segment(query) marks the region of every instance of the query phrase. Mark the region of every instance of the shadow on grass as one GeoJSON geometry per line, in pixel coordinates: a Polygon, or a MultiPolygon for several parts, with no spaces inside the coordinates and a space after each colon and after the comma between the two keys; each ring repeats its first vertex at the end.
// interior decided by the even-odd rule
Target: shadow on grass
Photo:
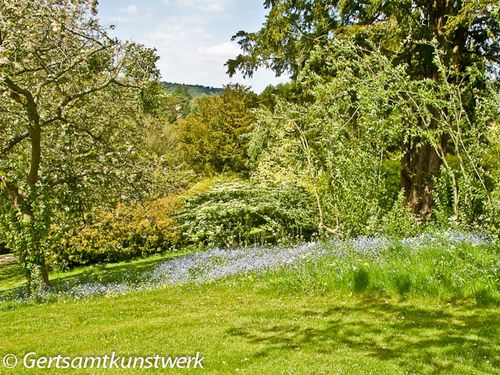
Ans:
{"type": "Polygon", "coordinates": [[[16,277],[21,277],[23,276],[21,267],[19,264],[15,263],[11,263],[7,264],[1,264],[0,267],[0,279],[1,281],[9,279],[16,277]]]}
{"type": "MultiPolygon", "coordinates": [[[[0,262],[0,297],[3,292],[16,287],[20,283],[24,282],[24,276],[22,268],[20,264],[15,259],[11,260],[7,262],[0,262]]],[[[2,258],[6,258],[3,255],[2,258]]]]}
{"type": "Polygon", "coordinates": [[[389,304],[371,299],[347,306],[335,307],[320,312],[309,309],[297,312],[288,319],[291,323],[266,326],[262,324],[235,327],[225,332],[231,336],[237,336],[259,347],[264,345],[265,349],[257,352],[254,356],[255,360],[274,355],[281,351],[305,350],[333,356],[339,350],[353,351],[354,356],[368,356],[383,361],[390,361],[410,372],[438,373],[442,371],[460,374],[466,368],[471,371],[479,369],[488,373],[500,367],[499,326],[498,309],[460,306],[446,307],[441,310],[400,304],[389,304]]]}
{"type": "Polygon", "coordinates": [[[147,271],[151,270],[157,265],[165,261],[165,258],[154,258],[152,259],[143,260],[143,259],[122,263],[118,265],[114,264],[104,265],[96,265],[82,268],[81,270],[76,269],[74,272],[66,276],[63,274],[58,275],[53,281],[54,286],[59,283],[87,283],[98,282],[106,284],[113,282],[122,282],[127,281],[132,282],[136,282],[141,280],[147,276],[147,271]]]}
{"type": "MultiPolygon", "coordinates": [[[[149,276],[149,272],[157,265],[161,263],[174,258],[183,254],[170,253],[163,256],[136,259],[121,263],[96,265],[80,267],[74,269],[67,272],[56,272],[51,274],[51,286],[56,288],[61,287],[69,287],[81,284],[92,283],[110,284],[111,283],[137,283],[142,281],[149,276]]],[[[23,284],[24,278],[21,267],[18,263],[6,265],[0,265],[0,298],[21,292],[26,288],[23,284]]]]}

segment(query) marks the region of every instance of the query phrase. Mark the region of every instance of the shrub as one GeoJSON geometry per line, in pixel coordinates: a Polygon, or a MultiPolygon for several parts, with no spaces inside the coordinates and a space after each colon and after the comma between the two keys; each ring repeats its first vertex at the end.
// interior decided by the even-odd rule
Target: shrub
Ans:
{"type": "Polygon", "coordinates": [[[410,207],[404,204],[404,193],[401,191],[391,209],[382,217],[381,224],[381,233],[390,237],[400,238],[416,236],[423,228],[422,224],[412,212],[410,207]]]}
{"type": "Polygon", "coordinates": [[[280,184],[260,184],[249,181],[215,179],[203,181],[192,189],[184,198],[184,209],[177,218],[180,224],[184,244],[200,244],[208,246],[218,246],[233,247],[254,244],[291,242],[310,239],[315,232],[317,225],[317,221],[314,202],[311,196],[304,189],[284,183],[280,184]]]}
{"type": "Polygon", "coordinates": [[[174,247],[179,243],[180,236],[175,227],[176,223],[172,216],[174,212],[180,208],[181,204],[179,199],[175,197],[166,197],[141,204],[137,204],[131,207],[121,204],[112,212],[100,212],[95,215],[95,219],[89,224],[74,229],[65,233],[52,252],[52,263],[57,267],[61,268],[98,263],[123,261],[136,257],[162,252],[174,247]]]}

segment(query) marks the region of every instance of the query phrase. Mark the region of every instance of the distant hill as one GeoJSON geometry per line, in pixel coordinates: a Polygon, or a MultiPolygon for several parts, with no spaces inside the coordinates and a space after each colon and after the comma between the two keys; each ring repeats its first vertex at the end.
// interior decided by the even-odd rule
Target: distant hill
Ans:
{"type": "Polygon", "coordinates": [[[177,89],[186,90],[192,98],[196,97],[210,95],[217,95],[223,92],[223,88],[217,88],[199,85],[195,85],[183,84],[167,82],[162,82],[162,84],[168,92],[172,92],[177,89]]]}

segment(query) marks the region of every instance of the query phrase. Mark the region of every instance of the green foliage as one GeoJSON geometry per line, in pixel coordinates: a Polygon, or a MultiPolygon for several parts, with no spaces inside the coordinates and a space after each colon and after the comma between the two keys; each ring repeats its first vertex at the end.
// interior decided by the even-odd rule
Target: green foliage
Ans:
{"type": "Polygon", "coordinates": [[[436,205],[434,215],[437,224],[445,227],[450,225],[470,229],[479,229],[498,235],[498,219],[499,207],[498,203],[499,165],[495,160],[498,155],[498,137],[495,130],[498,126],[498,90],[492,83],[485,83],[481,93],[475,99],[476,113],[472,116],[467,114],[463,105],[468,91],[473,89],[468,85],[460,86],[444,83],[439,86],[447,99],[440,102],[443,113],[449,113],[453,121],[443,125],[443,131],[448,133],[451,139],[450,145],[454,148],[445,156],[443,150],[441,156],[443,163],[439,177],[435,178],[434,200],[436,205]]]}
{"type": "Polygon", "coordinates": [[[196,102],[196,107],[188,118],[177,122],[173,131],[177,133],[183,158],[197,173],[204,175],[211,175],[219,173],[234,173],[247,174],[249,167],[247,160],[248,137],[255,118],[252,109],[256,104],[255,95],[249,92],[246,88],[239,86],[228,86],[220,96],[209,96],[199,98],[196,102]]]}
{"type": "Polygon", "coordinates": [[[183,238],[183,244],[202,244],[208,246],[216,246],[235,247],[254,244],[273,243],[308,240],[315,232],[317,219],[312,197],[300,187],[284,183],[278,184],[267,184],[248,181],[215,179],[203,181],[197,185],[184,197],[185,207],[178,217],[183,238]]]}
{"type": "Polygon", "coordinates": [[[135,130],[141,110],[137,97],[143,83],[159,76],[154,64],[158,58],[153,50],[135,43],[122,43],[108,36],[99,24],[95,10],[96,2],[92,0],[62,1],[29,0],[11,1],[1,0],[0,5],[1,54],[0,59],[0,99],[2,131],[0,135],[0,184],[2,216],[0,220],[7,229],[10,247],[18,253],[30,283],[34,288],[43,287],[49,282],[45,261],[46,240],[50,224],[69,223],[94,204],[112,203],[120,198],[131,199],[137,191],[132,186],[140,180],[141,171],[136,169],[137,153],[137,139],[135,130]]]}
{"type": "Polygon", "coordinates": [[[404,192],[400,192],[397,199],[393,203],[392,208],[382,217],[380,225],[380,230],[384,235],[395,238],[406,238],[415,236],[422,231],[423,225],[412,212],[410,207],[404,203],[404,192]]]}
{"type": "Polygon", "coordinates": [[[176,223],[173,217],[175,212],[180,209],[181,203],[177,197],[166,197],[145,203],[128,206],[121,204],[112,212],[100,212],[87,224],[69,231],[61,239],[57,235],[58,228],[52,228],[53,232],[56,236],[50,259],[54,266],[63,269],[80,265],[115,262],[167,251],[178,245],[180,240],[180,234],[176,228],[176,223]]]}
{"type": "Polygon", "coordinates": [[[152,116],[162,123],[172,123],[182,118],[186,118],[190,114],[192,107],[192,103],[193,97],[185,89],[179,88],[169,91],[167,91],[163,83],[156,81],[151,81],[142,87],[141,92],[141,100],[144,112],[147,114],[152,116]]]}
{"type": "MultiPolygon", "coordinates": [[[[412,77],[423,77],[430,78],[435,70],[433,63],[433,47],[428,43],[434,40],[446,53],[447,64],[457,68],[454,72],[465,72],[467,66],[477,61],[478,56],[485,57],[494,63],[498,52],[497,36],[499,31],[498,6],[497,2],[489,0],[469,0],[457,2],[414,2],[403,0],[386,2],[375,0],[369,1],[351,0],[341,1],[319,0],[315,1],[303,0],[290,1],[284,0],[265,0],[264,5],[269,11],[262,28],[256,32],[239,31],[232,39],[237,40],[243,52],[226,63],[229,74],[233,75],[239,70],[246,76],[250,76],[260,67],[264,66],[273,69],[278,75],[291,72],[293,79],[297,78],[315,47],[324,48],[333,39],[340,41],[351,40],[362,48],[376,43],[395,64],[403,62],[408,63],[408,70],[412,77]]],[[[320,63],[313,68],[320,73],[324,66],[320,63]]]]}
{"type": "MultiPolygon", "coordinates": [[[[383,122],[399,110],[401,118],[398,142],[386,145],[387,150],[401,155],[401,185],[405,193],[405,203],[425,221],[431,218],[433,205],[432,198],[433,180],[439,177],[441,164],[445,164],[448,151],[462,157],[461,164],[465,171],[463,183],[453,181],[456,196],[474,196],[478,189],[474,185],[485,176],[477,165],[478,157],[475,149],[481,142],[468,143],[484,132],[484,110],[489,111],[499,105],[492,103],[488,109],[480,103],[484,95],[488,96],[488,84],[498,76],[498,46],[497,37],[500,27],[497,2],[491,1],[430,2],[392,1],[387,2],[350,0],[337,2],[300,0],[296,1],[274,0],[263,3],[269,12],[261,29],[256,32],[239,31],[233,38],[238,40],[243,52],[227,62],[229,75],[239,70],[248,77],[261,66],[273,69],[278,75],[288,72],[304,89],[301,106],[307,107],[311,99],[308,89],[322,82],[339,82],[344,77],[358,77],[358,83],[365,77],[366,86],[358,86],[351,81],[333,91],[334,84],[330,85],[330,95],[324,99],[325,110],[324,119],[332,118],[327,109],[334,100],[332,113],[340,103],[346,104],[345,114],[353,116],[353,123],[364,114],[356,112],[358,97],[361,110],[379,105],[379,118],[383,122]],[[374,57],[373,52],[385,58],[386,67],[381,69],[375,58],[373,66],[344,63],[347,57],[356,60],[374,57]],[[331,50],[332,44],[356,45],[356,52],[345,50],[340,56],[331,50]],[[378,80],[381,72],[393,77],[386,82],[378,80]],[[363,93],[365,87],[369,87],[373,94],[363,93]],[[370,76],[379,81],[372,86],[370,76]],[[456,194],[459,184],[463,194],[456,194]],[[372,102],[361,102],[371,97],[372,102]]],[[[468,211],[478,211],[482,203],[472,202],[467,198],[459,203],[455,197],[454,210],[459,218],[459,205],[469,205],[468,211]]],[[[484,197],[479,199],[491,207],[491,199],[484,197]]],[[[473,215],[466,213],[462,221],[470,221],[473,215]]],[[[377,118],[373,118],[373,128],[377,126],[377,118]]]]}
{"type": "Polygon", "coordinates": [[[332,78],[325,79],[306,70],[299,81],[307,88],[311,101],[297,103],[281,101],[277,104],[273,113],[266,111],[259,112],[258,121],[252,136],[250,153],[258,161],[256,175],[263,180],[282,180],[296,183],[311,192],[316,198],[316,209],[321,213],[320,222],[334,234],[341,235],[367,233],[373,230],[381,212],[380,203],[384,202],[386,184],[384,178],[384,162],[387,147],[395,143],[406,108],[404,102],[398,103],[394,98],[397,88],[407,85],[403,69],[395,68],[380,54],[366,54],[362,58],[359,49],[351,44],[332,43],[331,49],[317,51],[318,56],[328,55],[327,66],[333,72],[338,71],[338,75],[332,74],[332,78]]]}
{"type": "MultiPolygon", "coordinates": [[[[278,101],[273,112],[261,109],[250,145],[250,153],[257,161],[256,175],[265,180],[282,180],[299,184],[316,196],[316,203],[320,216],[320,224],[328,233],[354,235],[377,231],[380,219],[392,209],[382,224],[387,233],[413,234],[418,227],[411,211],[424,221],[430,219],[423,214],[426,202],[431,206],[433,186],[424,182],[435,175],[436,196],[441,194],[436,215],[447,219],[452,215],[464,227],[487,221],[494,209],[491,190],[487,185],[489,173],[480,163],[490,141],[486,136],[499,115],[495,110],[495,93],[491,84],[485,84],[481,94],[477,94],[474,100],[476,109],[482,109],[471,117],[465,108],[464,97],[473,87],[467,82],[456,84],[445,81],[413,80],[403,66],[393,66],[381,51],[362,48],[353,43],[333,41],[326,47],[314,51],[297,79],[307,92],[308,101],[300,102],[278,101]],[[397,201],[402,207],[392,208],[401,185],[405,195],[397,201]],[[431,169],[442,164],[441,180],[431,169]],[[323,65],[322,72],[317,74],[313,68],[320,61],[323,65]],[[443,203],[452,210],[443,214],[439,205],[443,203]],[[445,184],[448,193],[444,196],[438,191],[444,189],[438,184],[445,184]],[[398,149],[402,143],[411,144],[411,149],[398,149]],[[413,181],[409,188],[405,183],[409,178],[413,181]]],[[[443,77],[448,73],[441,61],[443,57],[439,51],[435,51],[436,62],[443,77]]]]}
{"type": "Polygon", "coordinates": [[[228,60],[227,64],[229,75],[234,75],[238,69],[246,76],[251,76],[259,66],[269,67],[279,75],[289,72],[295,77],[303,66],[304,62],[307,58],[307,53],[315,46],[328,40],[329,34],[339,23],[337,10],[327,1],[298,1],[290,2],[282,0],[278,1],[265,1],[264,5],[270,11],[260,32],[251,32],[240,31],[231,38],[237,40],[243,52],[235,58],[228,60]]]}
{"type": "Polygon", "coordinates": [[[381,198],[383,200],[378,204],[385,209],[390,209],[398,198],[400,194],[401,190],[401,162],[400,157],[392,157],[388,151],[388,156],[384,158],[381,167],[381,171],[383,176],[384,184],[384,190],[385,192],[381,198]]]}
{"type": "Polygon", "coordinates": [[[270,85],[265,88],[258,97],[259,104],[263,106],[273,112],[280,100],[285,100],[289,102],[299,103],[307,100],[304,90],[299,83],[294,81],[286,83],[280,84],[274,86],[270,85]]]}
{"type": "Polygon", "coordinates": [[[11,250],[7,247],[6,242],[2,242],[4,241],[0,242],[0,254],[7,254],[11,252],[11,250]]]}

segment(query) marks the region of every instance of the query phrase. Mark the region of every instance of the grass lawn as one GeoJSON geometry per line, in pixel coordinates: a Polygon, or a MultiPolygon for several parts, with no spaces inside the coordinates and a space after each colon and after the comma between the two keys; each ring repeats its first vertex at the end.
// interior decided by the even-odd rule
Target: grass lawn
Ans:
{"type": "MultiPolygon", "coordinates": [[[[118,355],[151,356],[155,354],[169,356],[194,355],[198,350],[204,356],[205,373],[294,374],[366,373],[381,374],[414,373],[486,374],[499,373],[499,308],[432,303],[427,300],[398,301],[356,296],[349,297],[332,294],[302,295],[277,293],[259,282],[237,279],[200,286],[181,286],[111,298],[92,298],[77,302],[62,302],[20,307],[0,313],[0,353],[14,353],[21,357],[30,350],[44,356],[69,355],[73,356],[111,354],[114,350],[118,355]]],[[[41,371],[1,368],[1,374],[37,373],[41,371]]],[[[94,370],[93,373],[127,373],[127,370],[94,370]]]]}
{"type": "MultiPolygon", "coordinates": [[[[368,264],[366,258],[330,257],[307,263],[300,267],[247,275],[239,275],[201,285],[189,284],[116,296],[96,296],[79,300],[63,298],[55,302],[36,304],[0,303],[0,374],[78,373],[93,374],[150,373],[154,370],[55,370],[25,369],[22,365],[10,370],[2,366],[1,357],[12,352],[21,360],[26,353],[36,352],[38,356],[101,356],[115,354],[121,356],[193,356],[199,351],[203,357],[204,370],[155,370],[159,373],[197,372],[224,374],[418,374],[422,373],[475,374],[500,374],[500,311],[495,294],[484,303],[473,294],[452,292],[451,283],[457,278],[469,289],[478,282],[492,290],[496,289],[491,271],[496,263],[497,247],[462,247],[450,252],[446,249],[433,252],[395,253],[381,262],[368,264]],[[427,283],[429,290],[419,296],[418,291],[399,294],[390,285],[405,272],[416,279],[411,286],[427,283]],[[366,268],[367,286],[355,293],[358,271],[348,271],[355,264],[366,268]],[[447,277],[446,268],[460,270],[447,277]],[[434,281],[436,272],[446,283],[434,281]],[[442,292],[440,298],[430,292],[442,292]]],[[[54,283],[108,282],[133,281],[159,263],[183,253],[174,254],[103,266],[81,267],[66,273],[51,274],[54,283]]],[[[0,290],[7,290],[21,284],[20,267],[4,261],[0,266],[0,290]]]]}

